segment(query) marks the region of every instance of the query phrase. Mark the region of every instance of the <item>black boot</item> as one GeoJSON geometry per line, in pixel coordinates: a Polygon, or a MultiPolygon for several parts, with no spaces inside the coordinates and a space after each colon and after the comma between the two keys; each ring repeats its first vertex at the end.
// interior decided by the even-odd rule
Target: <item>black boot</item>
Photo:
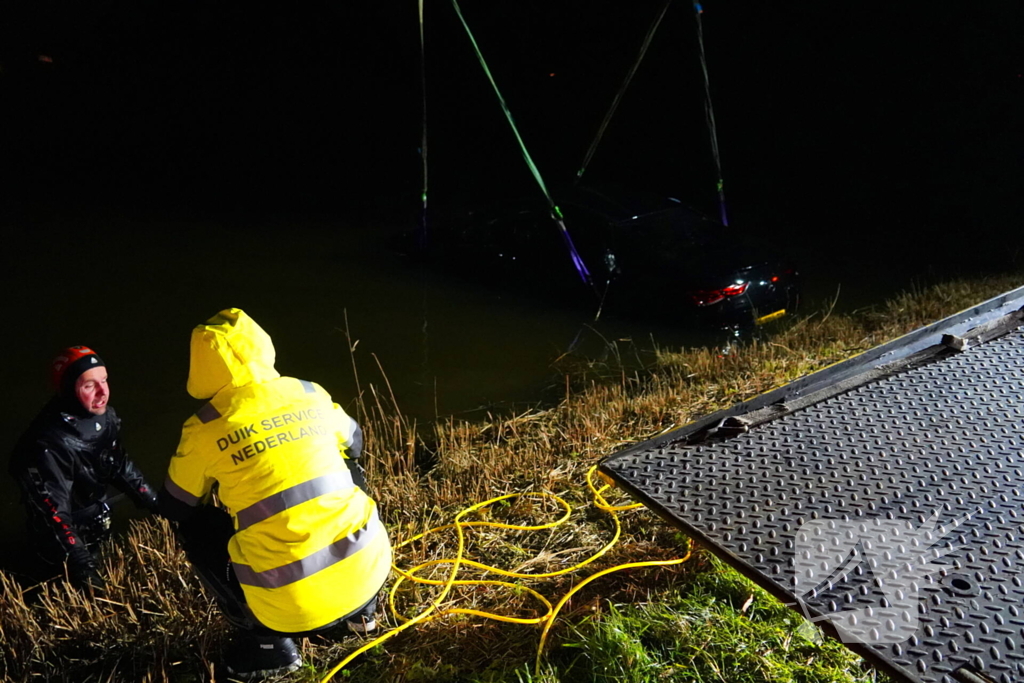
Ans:
{"type": "Polygon", "coordinates": [[[225,655],[225,662],[230,676],[245,680],[254,680],[293,671],[301,666],[301,658],[294,642],[289,638],[269,636],[258,636],[251,634],[241,634],[229,647],[225,655]]]}
{"type": "Polygon", "coordinates": [[[377,626],[375,619],[375,615],[377,608],[377,596],[374,596],[370,601],[354,613],[345,618],[347,628],[352,632],[358,634],[368,634],[376,630],[377,626]]]}

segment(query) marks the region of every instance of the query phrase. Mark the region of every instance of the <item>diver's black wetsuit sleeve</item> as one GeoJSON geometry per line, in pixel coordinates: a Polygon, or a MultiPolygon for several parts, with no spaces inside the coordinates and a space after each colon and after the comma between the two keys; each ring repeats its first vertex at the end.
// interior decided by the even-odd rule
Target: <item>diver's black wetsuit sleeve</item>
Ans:
{"type": "Polygon", "coordinates": [[[137,508],[156,513],[157,509],[157,500],[155,491],[146,481],[144,476],[129,457],[120,440],[121,422],[120,418],[111,407],[108,411],[108,427],[112,441],[112,456],[113,470],[106,475],[107,479],[116,489],[125,494],[137,508]]]}
{"type": "Polygon", "coordinates": [[[67,555],[72,572],[80,570],[94,569],[94,563],[85,543],[75,527],[71,513],[71,490],[75,477],[75,462],[71,455],[38,444],[36,452],[28,464],[14,475],[24,493],[24,498],[29,515],[33,518],[32,527],[52,534],[57,544],[67,555]]]}
{"type": "Polygon", "coordinates": [[[126,454],[122,452],[120,468],[112,482],[116,489],[126,494],[136,507],[156,513],[158,509],[157,497],[151,486],[147,483],[143,474],[126,454]]]}

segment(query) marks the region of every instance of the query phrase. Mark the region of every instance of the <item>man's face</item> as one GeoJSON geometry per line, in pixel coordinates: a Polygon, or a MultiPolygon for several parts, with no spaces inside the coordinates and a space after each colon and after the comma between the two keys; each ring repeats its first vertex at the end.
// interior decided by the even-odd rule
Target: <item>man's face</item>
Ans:
{"type": "Polygon", "coordinates": [[[106,367],[91,368],[78,377],[75,386],[76,396],[83,407],[93,415],[103,415],[106,411],[110,393],[108,385],[106,367]]]}

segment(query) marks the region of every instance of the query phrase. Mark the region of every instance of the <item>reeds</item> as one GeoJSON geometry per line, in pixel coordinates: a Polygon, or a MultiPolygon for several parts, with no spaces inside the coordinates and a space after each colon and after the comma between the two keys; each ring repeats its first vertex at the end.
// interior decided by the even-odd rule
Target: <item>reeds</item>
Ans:
{"type": "Polygon", "coordinates": [[[133,521],[126,535],[104,545],[101,566],[107,581],[106,589],[96,596],[71,588],[61,578],[24,588],[6,574],[1,574],[0,621],[3,680],[135,680],[171,680],[175,666],[191,669],[214,656],[225,629],[211,601],[201,592],[166,520],[133,521]]]}
{"type": "MultiPolygon", "coordinates": [[[[386,385],[366,385],[359,412],[365,428],[368,476],[395,544],[431,528],[449,523],[458,511],[479,501],[512,492],[541,491],[561,494],[574,508],[570,522],[548,532],[467,529],[467,557],[510,569],[539,574],[564,567],[601,547],[613,533],[608,516],[594,508],[584,485],[584,473],[596,460],[621,448],[767,390],[1019,285],[1019,276],[953,282],[901,295],[876,308],[847,315],[826,311],[800,319],[770,337],[723,353],[717,349],[661,349],[649,368],[589,364],[586,373],[569,370],[564,389],[546,408],[499,415],[474,423],[447,417],[430,426],[416,424],[400,413],[386,385]]],[[[632,662],[625,680],[714,680],[715,667],[738,666],[721,680],[874,680],[842,646],[797,638],[803,623],[763,593],[700,553],[680,568],[629,571],[602,578],[573,597],[553,635],[544,669],[536,674],[531,667],[540,630],[457,615],[424,624],[361,656],[346,673],[352,681],[533,681],[620,680],[623,662],[632,662]]],[[[226,680],[217,665],[227,628],[179,551],[168,523],[152,519],[133,523],[126,535],[107,546],[104,570],[110,581],[105,595],[93,599],[69,588],[61,579],[26,588],[0,573],[0,673],[4,680],[131,681],[226,680]]],[[[583,576],[626,561],[677,557],[685,540],[642,509],[622,515],[623,537],[617,546],[582,573],[537,581],[530,586],[555,600],[583,576]]],[[[315,680],[360,643],[329,634],[302,643],[307,665],[288,680],[315,680]]],[[[513,614],[537,609],[522,595],[472,586],[452,592],[450,604],[513,614]]],[[[396,552],[399,567],[455,555],[456,534],[442,532],[396,552]]],[[[522,500],[481,512],[481,518],[513,522],[551,516],[546,504],[522,500]]],[[[429,603],[434,587],[411,585],[398,596],[400,610],[413,615],[429,603]]],[[[383,626],[395,626],[395,618],[383,615],[383,626]]],[[[564,357],[558,367],[570,367],[573,359],[564,357]]]]}

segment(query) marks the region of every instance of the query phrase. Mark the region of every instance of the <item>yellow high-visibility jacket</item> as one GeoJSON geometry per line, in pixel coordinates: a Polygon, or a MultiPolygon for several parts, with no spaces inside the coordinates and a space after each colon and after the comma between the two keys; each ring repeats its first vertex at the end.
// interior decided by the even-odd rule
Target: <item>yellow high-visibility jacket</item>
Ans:
{"type": "Polygon", "coordinates": [[[237,528],[229,543],[229,554],[249,607],[257,619],[269,628],[284,632],[299,632],[318,628],[356,611],[376,594],[387,578],[391,562],[391,546],[373,500],[354,484],[344,457],[357,425],[318,384],[282,376],[274,369],[275,353],[270,337],[241,309],[228,309],[193,330],[188,390],[192,397],[211,400],[185,422],[178,450],[172,458],[165,487],[172,496],[193,506],[207,499],[216,481],[218,499],[231,513],[237,528]]]}

